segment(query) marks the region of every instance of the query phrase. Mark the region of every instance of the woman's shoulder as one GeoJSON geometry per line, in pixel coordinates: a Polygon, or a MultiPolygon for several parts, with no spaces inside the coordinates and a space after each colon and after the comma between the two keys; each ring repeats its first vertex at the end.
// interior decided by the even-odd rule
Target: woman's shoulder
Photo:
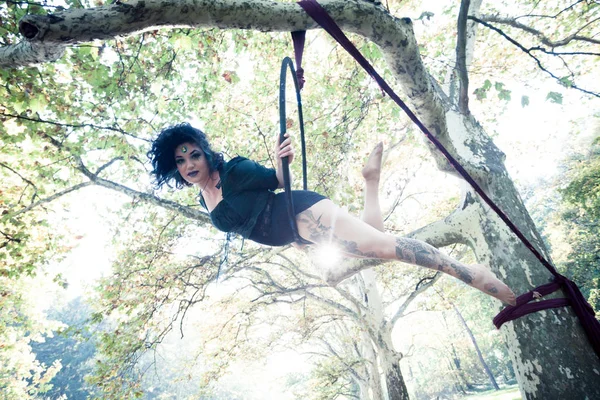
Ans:
{"type": "Polygon", "coordinates": [[[247,158],[238,156],[226,163],[221,178],[231,183],[232,182],[243,187],[253,186],[256,180],[261,180],[268,179],[275,176],[275,169],[267,168],[257,162],[247,158]]]}
{"type": "Polygon", "coordinates": [[[229,170],[241,163],[245,161],[250,161],[249,159],[238,155],[230,160],[224,164],[224,168],[225,170],[229,170]]]}
{"type": "Polygon", "coordinates": [[[220,169],[221,179],[224,181],[238,183],[241,174],[243,174],[243,171],[247,169],[247,165],[250,160],[241,156],[237,156],[226,162],[225,162],[221,170],[220,169]]]}
{"type": "Polygon", "coordinates": [[[240,156],[236,156],[224,164],[223,171],[226,175],[232,172],[235,174],[253,168],[256,164],[255,162],[247,158],[240,156]]]}

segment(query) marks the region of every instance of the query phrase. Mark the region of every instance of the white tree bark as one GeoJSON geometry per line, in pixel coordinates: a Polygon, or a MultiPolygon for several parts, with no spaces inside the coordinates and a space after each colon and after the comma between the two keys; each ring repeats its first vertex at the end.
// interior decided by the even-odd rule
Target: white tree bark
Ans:
{"type": "Polygon", "coordinates": [[[376,400],[380,399],[395,400],[408,399],[408,392],[400,368],[400,362],[402,358],[402,354],[395,350],[392,339],[392,331],[406,310],[415,298],[429,288],[436,282],[440,275],[438,273],[433,280],[422,285],[408,296],[393,314],[392,318],[386,317],[382,300],[376,282],[376,275],[372,268],[361,272],[356,279],[356,284],[352,286],[354,295],[361,303],[361,308],[356,312],[364,317],[356,322],[362,327],[361,343],[363,358],[371,361],[371,370],[367,372],[371,393],[366,398],[376,400]]]}
{"type": "Polygon", "coordinates": [[[352,288],[353,295],[360,303],[363,317],[358,323],[362,327],[361,346],[364,358],[370,361],[370,368],[367,372],[371,391],[365,399],[382,400],[399,400],[408,399],[408,392],[399,368],[399,362],[403,356],[394,349],[391,336],[393,327],[386,319],[384,315],[383,304],[376,284],[375,273],[371,268],[361,272],[356,278],[356,282],[352,288]]]}
{"type": "MultiPolygon", "coordinates": [[[[362,293],[362,299],[367,311],[365,318],[369,325],[373,327],[375,331],[379,331],[385,323],[383,305],[379,291],[377,287],[375,273],[372,269],[368,269],[361,272],[360,276],[361,281],[358,287],[362,293]]],[[[381,376],[387,377],[392,372],[379,362],[382,357],[382,351],[385,351],[368,335],[364,334],[362,338],[363,340],[363,346],[371,357],[372,362],[371,367],[370,374],[373,399],[391,400],[394,397],[390,395],[389,389],[385,383],[386,379],[382,381],[381,376]]],[[[385,348],[394,351],[393,344],[390,341],[385,348]]]]}

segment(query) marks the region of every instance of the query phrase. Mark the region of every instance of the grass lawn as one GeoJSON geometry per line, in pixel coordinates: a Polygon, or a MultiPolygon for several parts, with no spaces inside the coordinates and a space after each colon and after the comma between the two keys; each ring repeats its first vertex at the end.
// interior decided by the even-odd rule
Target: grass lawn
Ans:
{"type": "Polygon", "coordinates": [[[517,385],[511,387],[502,389],[498,391],[493,390],[470,395],[465,396],[460,399],[479,400],[523,400],[517,385]]]}

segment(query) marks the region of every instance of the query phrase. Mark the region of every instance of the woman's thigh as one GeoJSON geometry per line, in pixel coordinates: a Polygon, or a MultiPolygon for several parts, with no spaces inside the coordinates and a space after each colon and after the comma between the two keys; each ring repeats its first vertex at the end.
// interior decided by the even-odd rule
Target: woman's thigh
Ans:
{"type": "Polygon", "coordinates": [[[365,258],[395,258],[395,237],[381,232],[338,207],[327,199],[319,202],[296,216],[300,237],[318,244],[332,244],[338,246],[340,250],[350,256],[365,258]]]}

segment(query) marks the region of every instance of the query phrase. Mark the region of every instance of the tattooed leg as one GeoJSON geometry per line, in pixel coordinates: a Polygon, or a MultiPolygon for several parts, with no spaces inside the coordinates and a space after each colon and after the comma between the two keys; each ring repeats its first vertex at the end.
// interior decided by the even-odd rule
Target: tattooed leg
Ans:
{"type": "MultiPolygon", "coordinates": [[[[358,258],[383,258],[382,255],[372,251],[363,251],[356,241],[347,240],[339,236],[336,225],[340,220],[335,216],[344,212],[336,208],[332,212],[333,218],[323,214],[315,213],[312,209],[314,206],[296,216],[297,218],[298,228],[302,237],[318,244],[332,244],[338,247],[344,253],[348,256],[358,258]]],[[[330,201],[325,200],[316,204],[319,204],[330,201]]],[[[344,231],[344,228],[338,228],[344,231]]],[[[375,229],[367,225],[371,229],[375,229]]]]}
{"type": "MultiPolygon", "coordinates": [[[[361,172],[364,179],[364,205],[361,217],[362,221],[381,232],[384,232],[384,222],[382,216],[379,200],[379,187],[383,149],[383,145],[380,141],[374,148],[361,172]]],[[[374,272],[365,265],[357,265],[356,263],[342,262],[335,266],[328,264],[321,264],[320,270],[325,281],[332,286],[336,286],[341,281],[355,274],[360,272],[367,285],[374,284],[374,272]]],[[[334,241],[352,257],[367,257],[371,255],[361,252],[356,243],[333,236],[332,232],[328,232],[329,242],[334,241]]],[[[313,214],[308,214],[304,217],[312,225],[314,230],[319,230],[324,231],[321,221],[317,222],[313,214]]],[[[365,288],[369,293],[369,297],[378,295],[379,294],[369,292],[372,288],[365,288]]]]}
{"type": "MultiPolygon", "coordinates": [[[[333,244],[348,256],[356,258],[368,258],[393,259],[441,271],[455,277],[487,294],[497,298],[504,302],[511,304],[515,304],[515,295],[506,285],[496,278],[494,274],[486,268],[480,265],[465,265],[451,258],[432,246],[417,240],[405,238],[398,238],[381,232],[362,221],[351,216],[336,206],[329,200],[324,200],[317,203],[297,216],[297,220],[299,232],[302,237],[318,244],[333,244]]],[[[326,275],[344,279],[359,271],[350,271],[346,265],[331,266],[331,271],[326,271],[326,275]]],[[[335,279],[327,279],[328,282],[335,282],[335,279]]]]}
{"type": "Polygon", "coordinates": [[[396,238],[396,250],[398,259],[410,263],[441,271],[450,275],[504,302],[512,305],[516,304],[516,297],[510,288],[501,281],[488,269],[484,266],[479,264],[467,265],[461,263],[448,256],[426,243],[417,240],[405,238],[396,238]]]}

